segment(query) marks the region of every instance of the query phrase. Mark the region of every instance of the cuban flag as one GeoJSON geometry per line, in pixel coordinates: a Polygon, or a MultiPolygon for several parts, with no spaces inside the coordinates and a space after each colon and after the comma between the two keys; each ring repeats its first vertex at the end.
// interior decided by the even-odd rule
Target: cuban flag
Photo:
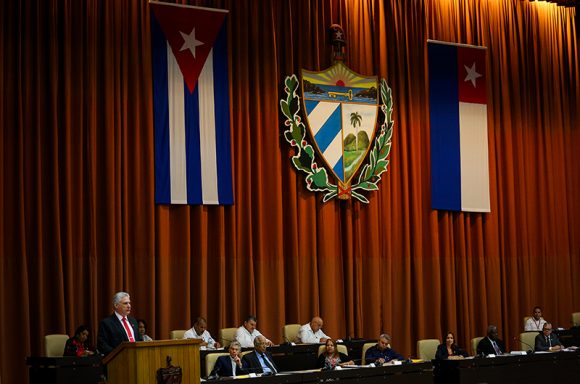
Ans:
{"type": "Polygon", "coordinates": [[[233,204],[229,106],[226,11],[222,10],[154,2],[150,2],[154,109],[155,161],[155,202],[163,204],[233,204]]]}
{"type": "Polygon", "coordinates": [[[475,212],[490,212],[487,115],[486,72],[486,47],[480,47],[428,41],[430,115],[432,203],[432,209],[475,212]]]}

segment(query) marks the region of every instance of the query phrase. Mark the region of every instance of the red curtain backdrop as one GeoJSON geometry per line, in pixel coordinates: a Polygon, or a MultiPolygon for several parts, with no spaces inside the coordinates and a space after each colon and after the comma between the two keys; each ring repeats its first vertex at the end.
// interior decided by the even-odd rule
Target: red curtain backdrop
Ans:
{"type": "Polygon", "coordinates": [[[569,327],[571,311],[580,311],[580,165],[576,152],[580,146],[580,87],[576,9],[519,0],[487,1],[230,0],[190,2],[197,5],[229,9],[231,120],[235,202],[233,206],[154,206],[154,160],[149,8],[147,0],[105,1],[0,1],[0,260],[0,379],[6,383],[18,382],[25,371],[24,356],[41,354],[43,334],[72,333],[78,324],[89,324],[95,341],[98,321],[112,311],[111,297],[119,289],[131,292],[134,315],[149,320],[149,333],[156,339],[168,338],[170,330],[189,328],[195,316],[205,316],[214,337],[222,327],[238,326],[247,314],[257,314],[259,330],[272,339],[280,342],[283,323],[306,323],[316,313],[325,319],[325,332],[335,337],[374,337],[385,331],[393,334],[393,347],[405,355],[416,355],[416,339],[441,337],[448,329],[456,332],[460,346],[467,347],[472,337],[483,335],[488,324],[497,324],[506,341],[523,329],[522,319],[536,305],[542,305],[545,316],[557,326],[569,327]],[[389,168],[367,205],[352,200],[321,203],[321,196],[306,191],[304,177],[289,163],[293,152],[282,136],[284,124],[277,102],[284,96],[283,78],[302,69],[323,70],[331,65],[327,29],[333,23],[341,24],[347,35],[346,63],[356,72],[384,77],[393,89],[395,126],[389,168]],[[487,46],[489,147],[491,214],[442,212],[430,210],[429,114],[426,39],[487,46]]]}

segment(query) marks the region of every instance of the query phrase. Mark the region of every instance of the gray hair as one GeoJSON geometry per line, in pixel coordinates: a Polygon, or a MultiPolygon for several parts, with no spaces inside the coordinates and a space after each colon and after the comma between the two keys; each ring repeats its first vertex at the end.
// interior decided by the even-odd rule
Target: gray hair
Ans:
{"type": "Polygon", "coordinates": [[[233,347],[237,347],[239,351],[240,350],[242,349],[241,344],[237,341],[232,341],[229,346],[229,348],[233,347]]]}
{"type": "Polygon", "coordinates": [[[384,339],[388,341],[388,342],[392,341],[392,338],[389,334],[385,333],[384,333],[379,336],[379,339],[384,339]]]}
{"type": "Polygon", "coordinates": [[[255,347],[262,344],[266,342],[266,338],[262,335],[258,335],[254,340],[254,347],[255,347]]]}
{"type": "Polygon", "coordinates": [[[121,300],[126,297],[130,296],[129,293],[125,292],[117,292],[113,297],[113,306],[116,306],[116,304],[120,303],[121,300]]]}

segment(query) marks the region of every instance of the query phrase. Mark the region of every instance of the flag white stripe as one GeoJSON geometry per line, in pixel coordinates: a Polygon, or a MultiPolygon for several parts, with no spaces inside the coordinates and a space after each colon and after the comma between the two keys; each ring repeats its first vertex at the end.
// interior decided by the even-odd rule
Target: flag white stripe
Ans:
{"type": "Polygon", "coordinates": [[[200,143],[201,170],[202,188],[202,198],[204,204],[219,204],[218,188],[217,181],[218,181],[217,168],[215,126],[214,84],[213,81],[213,48],[209,53],[199,77],[197,85],[199,100],[200,143]]]}
{"type": "Polygon", "coordinates": [[[309,113],[308,118],[313,135],[316,135],[320,129],[336,109],[339,107],[340,103],[328,102],[321,102],[309,113]]]}
{"type": "Polygon", "coordinates": [[[171,202],[178,204],[187,204],[187,169],[186,163],[184,97],[183,98],[184,81],[179,67],[168,43],[167,45],[168,81],[169,132],[170,140],[170,169],[171,191],[171,202]]]}
{"type": "Polygon", "coordinates": [[[459,102],[459,117],[461,172],[461,205],[463,211],[480,212],[490,212],[489,180],[488,149],[487,116],[487,106],[483,104],[459,102]]]}

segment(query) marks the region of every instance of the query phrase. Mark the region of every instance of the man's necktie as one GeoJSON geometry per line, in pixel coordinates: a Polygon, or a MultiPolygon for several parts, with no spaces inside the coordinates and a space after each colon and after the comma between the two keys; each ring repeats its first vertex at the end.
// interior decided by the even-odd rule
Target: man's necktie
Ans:
{"type": "Polygon", "coordinates": [[[551,338],[550,336],[546,336],[546,341],[548,342],[550,349],[551,347],[551,338]]]}
{"type": "Polygon", "coordinates": [[[264,353],[261,354],[262,358],[266,364],[270,369],[272,372],[272,373],[276,374],[277,372],[273,365],[272,364],[264,353]]]}
{"type": "Polygon", "coordinates": [[[501,353],[501,352],[498,346],[495,341],[492,341],[492,345],[494,349],[496,355],[500,355],[501,353]]]}
{"type": "Polygon", "coordinates": [[[125,329],[126,331],[130,342],[135,342],[135,340],[130,329],[128,322],[126,317],[123,317],[122,321],[125,329]]]}

